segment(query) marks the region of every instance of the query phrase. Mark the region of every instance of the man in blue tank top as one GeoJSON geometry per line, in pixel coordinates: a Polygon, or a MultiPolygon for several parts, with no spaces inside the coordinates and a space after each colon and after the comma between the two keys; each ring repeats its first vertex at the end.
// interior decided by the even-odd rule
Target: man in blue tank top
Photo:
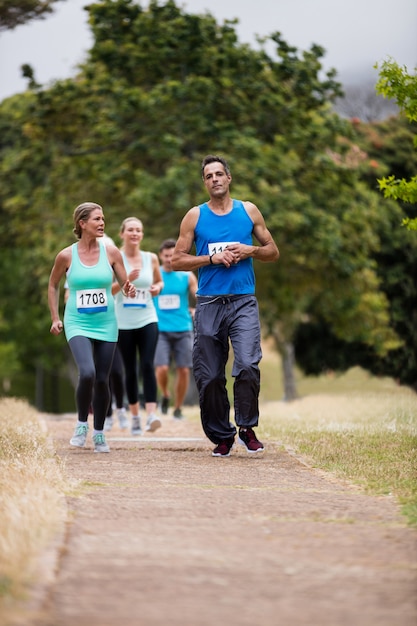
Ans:
{"type": "Polygon", "coordinates": [[[229,339],[233,347],[234,407],[236,425],[239,429],[238,440],[251,453],[263,452],[264,446],[257,438],[253,429],[258,425],[260,378],[259,363],[262,358],[259,313],[255,292],[254,259],[264,262],[273,262],[279,258],[279,251],[258,208],[252,203],[232,199],[230,195],[231,174],[227,162],[221,156],[208,155],[203,159],[201,170],[203,181],[210,198],[208,202],[190,209],[182,220],[179,235],[172,260],[173,270],[198,271],[198,284],[193,355],[194,376],[199,393],[202,427],[207,436],[216,446],[212,452],[213,456],[228,457],[233,447],[237,429],[230,421],[230,405],[226,388],[225,369],[229,352],[229,339]],[[194,244],[196,255],[190,253],[194,244]],[[254,237],[259,245],[253,245],[254,237]]]}

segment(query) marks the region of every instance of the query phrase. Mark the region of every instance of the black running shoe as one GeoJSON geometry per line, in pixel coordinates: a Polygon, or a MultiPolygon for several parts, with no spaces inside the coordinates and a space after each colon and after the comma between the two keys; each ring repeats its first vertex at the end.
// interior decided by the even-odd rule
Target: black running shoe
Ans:
{"type": "Polygon", "coordinates": [[[169,405],[169,398],[167,397],[162,397],[161,404],[161,413],[165,415],[167,414],[169,405]]]}

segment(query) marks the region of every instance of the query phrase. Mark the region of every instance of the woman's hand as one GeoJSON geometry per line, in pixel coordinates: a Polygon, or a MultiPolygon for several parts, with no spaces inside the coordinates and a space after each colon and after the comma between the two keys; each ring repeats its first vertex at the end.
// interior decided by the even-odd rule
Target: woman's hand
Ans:
{"type": "Polygon", "coordinates": [[[126,280],[122,287],[122,291],[123,295],[127,297],[134,298],[136,295],[136,287],[128,280],[126,280]]]}
{"type": "Polygon", "coordinates": [[[131,270],[128,276],[129,281],[133,281],[137,279],[139,277],[140,273],[140,269],[136,269],[138,268],[131,270]]]}
{"type": "Polygon", "coordinates": [[[58,335],[62,332],[63,328],[63,324],[61,320],[57,320],[52,323],[50,331],[51,334],[58,335]]]}

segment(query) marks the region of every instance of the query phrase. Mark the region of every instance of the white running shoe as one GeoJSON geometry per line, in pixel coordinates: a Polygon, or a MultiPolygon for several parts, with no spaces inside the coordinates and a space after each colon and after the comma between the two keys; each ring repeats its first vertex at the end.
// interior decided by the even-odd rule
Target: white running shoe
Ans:
{"type": "Polygon", "coordinates": [[[111,416],[105,418],[104,427],[104,431],[108,432],[109,431],[112,429],[113,425],[113,419],[111,416]]]}
{"type": "Polygon", "coordinates": [[[159,417],[152,413],[147,417],[146,431],[150,431],[153,432],[162,426],[161,421],[159,417]]]}
{"type": "Polygon", "coordinates": [[[140,417],[136,416],[134,416],[133,418],[132,416],[131,433],[134,436],[138,436],[142,435],[142,430],[141,426],[140,417]]]}
{"type": "Polygon", "coordinates": [[[73,436],[70,440],[70,445],[77,447],[83,447],[85,446],[88,430],[88,424],[86,421],[85,423],[81,423],[77,425],[73,436]]]}
{"type": "Polygon", "coordinates": [[[105,437],[103,433],[97,433],[97,434],[93,436],[94,450],[94,452],[101,453],[106,453],[110,452],[110,448],[106,442],[105,437]]]}
{"type": "Polygon", "coordinates": [[[124,408],[120,408],[122,409],[118,409],[117,414],[119,422],[120,429],[124,430],[128,428],[129,424],[126,414],[126,409],[124,408]]]}

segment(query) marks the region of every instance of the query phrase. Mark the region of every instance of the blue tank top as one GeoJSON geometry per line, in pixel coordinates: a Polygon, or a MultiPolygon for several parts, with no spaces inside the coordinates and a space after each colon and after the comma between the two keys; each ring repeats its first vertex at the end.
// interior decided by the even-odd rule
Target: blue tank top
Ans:
{"type": "Polygon", "coordinates": [[[113,270],[109,262],[104,244],[101,239],[98,239],[100,252],[98,263],[93,266],[87,266],[82,263],[78,254],[78,243],[72,244],[72,261],[67,273],[67,280],[69,291],[69,295],[64,314],[64,328],[66,337],[68,341],[75,336],[84,336],[94,339],[112,342],[116,342],[118,337],[117,321],[114,306],[114,300],[111,290],[113,279],[113,270]]]}
{"type": "MultiPolygon", "coordinates": [[[[150,252],[145,252],[141,251],[142,267],[139,277],[132,282],[136,288],[136,298],[125,297],[120,291],[116,296],[115,300],[116,304],[116,311],[119,329],[124,330],[129,330],[141,328],[153,322],[157,322],[157,316],[153,298],[148,290],[153,283],[152,256],[150,252]]],[[[128,275],[132,269],[123,251],[122,253],[123,259],[126,271],[128,275]]]]}
{"type": "MultiPolygon", "coordinates": [[[[195,243],[197,256],[212,254],[223,250],[228,243],[237,242],[252,245],[253,222],[246,211],[242,202],[234,199],[232,209],[228,214],[218,215],[211,211],[207,203],[200,205],[200,214],[195,229],[195,243]]],[[[255,278],[252,258],[250,257],[229,268],[222,265],[210,265],[199,268],[198,279],[198,288],[197,295],[220,295],[233,294],[246,295],[255,293],[255,278]]]]}
{"type": "Polygon", "coordinates": [[[175,271],[165,272],[161,266],[161,275],[164,283],[164,287],[158,297],[155,298],[155,303],[158,319],[158,327],[161,332],[182,332],[191,331],[193,328],[192,318],[189,309],[189,271],[175,271]]]}

